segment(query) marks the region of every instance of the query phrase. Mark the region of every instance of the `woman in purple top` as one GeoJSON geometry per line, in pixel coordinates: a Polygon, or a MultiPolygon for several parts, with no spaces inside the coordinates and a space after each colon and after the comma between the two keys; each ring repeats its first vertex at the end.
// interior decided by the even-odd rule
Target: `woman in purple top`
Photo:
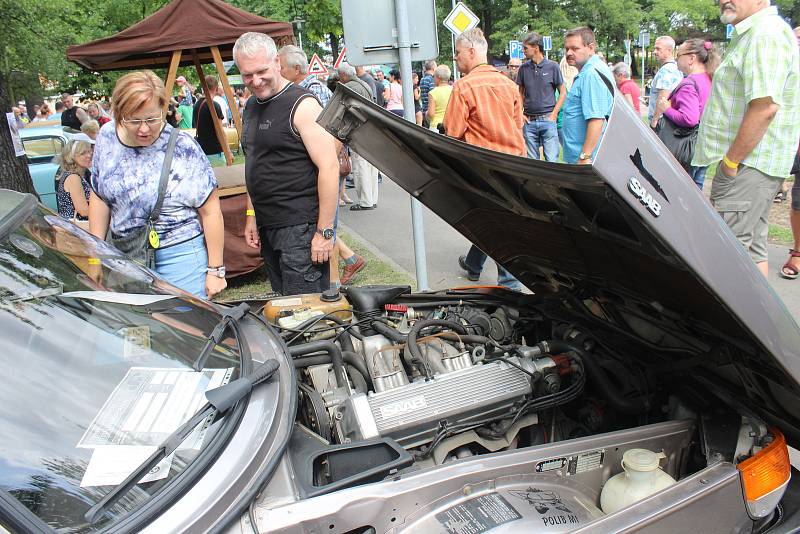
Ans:
{"type": "MultiPolygon", "coordinates": [[[[698,126],[706,103],[711,90],[711,77],[714,71],[719,64],[720,58],[711,42],[696,38],[686,40],[677,48],[677,66],[686,76],[673,91],[669,97],[659,99],[656,106],[657,114],[663,113],[664,117],[679,127],[686,128],[694,128],[698,126]]],[[[702,189],[707,167],[697,167],[691,166],[690,174],[695,183],[702,189]]]]}

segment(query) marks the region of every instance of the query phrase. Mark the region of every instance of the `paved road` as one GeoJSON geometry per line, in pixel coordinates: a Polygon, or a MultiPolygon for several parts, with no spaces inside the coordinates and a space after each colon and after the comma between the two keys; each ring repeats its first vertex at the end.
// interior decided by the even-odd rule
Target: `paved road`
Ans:
{"type": "MultiPolygon", "coordinates": [[[[385,178],[381,186],[377,210],[353,212],[343,207],[340,212],[340,221],[375,252],[414,276],[415,270],[409,195],[393,182],[385,178]]],[[[428,209],[423,206],[427,254],[429,287],[433,289],[473,284],[465,278],[465,273],[458,268],[457,257],[468,250],[469,242],[455,230],[428,209]]],[[[800,280],[786,280],[776,274],[780,266],[786,261],[788,246],[769,245],[770,274],[769,281],[796,319],[800,323],[800,280]]],[[[496,282],[496,271],[493,262],[488,262],[480,281],[488,284],[496,282]]],[[[349,192],[353,197],[354,193],[350,188],[349,192]]],[[[726,266],[720,265],[722,271],[726,266]]]]}

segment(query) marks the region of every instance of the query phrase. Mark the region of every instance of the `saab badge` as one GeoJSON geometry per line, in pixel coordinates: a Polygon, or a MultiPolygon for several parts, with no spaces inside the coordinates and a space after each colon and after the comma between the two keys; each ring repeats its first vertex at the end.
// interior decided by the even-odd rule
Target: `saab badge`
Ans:
{"type": "Polygon", "coordinates": [[[631,193],[640,200],[640,201],[651,213],[654,217],[658,217],[661,212],[661,207],[659,203],[647,189],[634,177],[629,177],[628,188],[631,193]]]}

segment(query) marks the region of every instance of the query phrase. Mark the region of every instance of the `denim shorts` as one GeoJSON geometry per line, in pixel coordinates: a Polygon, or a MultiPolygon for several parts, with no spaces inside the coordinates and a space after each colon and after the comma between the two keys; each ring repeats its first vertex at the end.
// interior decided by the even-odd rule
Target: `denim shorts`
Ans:
{"type": "Polygon", "coordinates": [[[156,249],[155,260],[155,270],[157,274],[172,284],[200,298],[207,298],[205,284],[208,262],[207,252],[203,233],[186,241],[167,247],[156,249]]]}

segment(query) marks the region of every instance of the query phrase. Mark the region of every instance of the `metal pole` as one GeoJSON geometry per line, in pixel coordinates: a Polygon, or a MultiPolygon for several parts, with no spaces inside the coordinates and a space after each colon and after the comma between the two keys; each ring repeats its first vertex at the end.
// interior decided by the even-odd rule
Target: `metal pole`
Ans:
{"type": "MultiPolygon", "coordinates": [[[[453,60],[453,79],[457,81],[460,77],[460,72],[457,65],[455,58],[455,36],[451,31],[451,44],[453,60]]],[[[452,9],[455,9],[457,2],[456,0],[452,0],[451,5],[452,3],[452,9]]]]}
{"type": "Polygon", "coordinates": [[[643,44],[643,41],[640,33],[640,44],[642,44],[641,48],[642,58],[641,82],[641,92],[642,96],[645,96],[644,88],[645,86],[645,48],[643,44]]]}
{"type": "MultiPolygon", "coordinates": [[[[395,0],[396,19],[398,34],[398,47],[403,97],[404,118],[415,124],[415,111],[411,64],[410,35],[408,21],[408,12],[406,0],[395,0]]],[[[421,205],[416,198],[411,197],[411,209],[415,259],[415,265],[417,284],[417,289],[423,291],[428,290],[427,265],[422,212],[421,205]]]]}

